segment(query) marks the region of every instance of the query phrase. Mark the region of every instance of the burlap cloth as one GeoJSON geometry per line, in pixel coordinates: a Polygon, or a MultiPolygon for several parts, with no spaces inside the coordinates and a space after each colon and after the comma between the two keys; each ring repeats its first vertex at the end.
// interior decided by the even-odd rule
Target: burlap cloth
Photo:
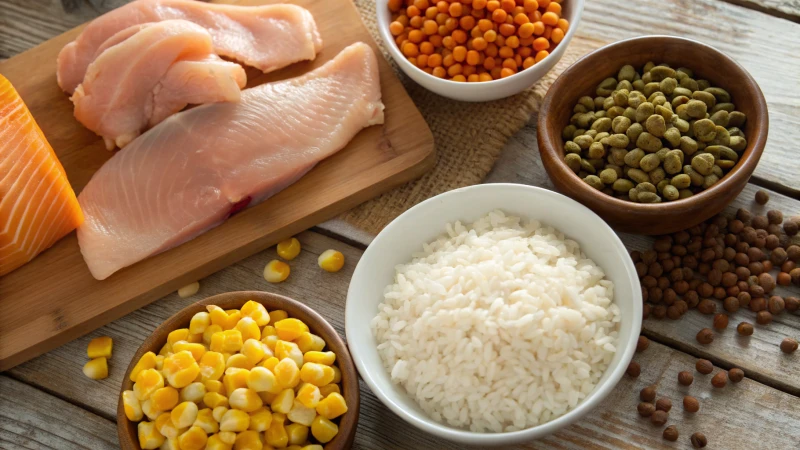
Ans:
{"type": "Polygon", "coordinates": [[[496,101],[483,103],[468,103],[451,100],[428,91],[409,79],[397,66],[388,54],[376,28],[375,0],[354,0],[364,22],[393,68],[429,126],[433,135],[436,149],[436,163],[434,168],[420,178],[364,203],[341,216],[345,221],[370,234],[376,234],[393,219],[412,206],[435,195],[457,188],[480,183],[490,171],[510,136],[520,130],[537,111],[548,88],[561,72],[583,55],[598,47],[600,43],[574,38],[570,43],[567,51],[555,68],[534,86],[515,96],[496,101]]]}

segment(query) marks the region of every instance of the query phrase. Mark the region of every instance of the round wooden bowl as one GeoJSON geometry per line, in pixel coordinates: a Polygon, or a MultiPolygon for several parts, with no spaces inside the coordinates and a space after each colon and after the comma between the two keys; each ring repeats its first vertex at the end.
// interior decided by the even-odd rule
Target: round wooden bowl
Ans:
{"type": "Polygon", "coordinates": [[[701,222],[720,212],[743,190],[756,166],[766,143],[768,131],[768,115],[766,101],[757,83],[745,69],[728,56],[710,46],[688,39],[669,36],[646,36],[620,41],[592,52],[569,67],[553,84],[543,102],[538,119],[538,143],[543,164],[555,186],[559,191],[592,209],[618,231],[652,235],[665,234],[685,229],[701,222]],[[642,204],[618,199],[594,189],[581,180],[564,162],[564,141],[561,136],[563,128],[569,123],[573,108],[581,96],[589,95],[595,97],[596,87],[604,78],[615,77],[623,65],[630,64],[639,69],[648,61],[693,69],[696,77],[709,80],[713,85],[727,89],[737,110],[744,112],[747,117],[744,130],[747,146],[736,165],[715,185],[686,199],[655,204],[642,204]]]}
{"type": "Polygon", "coordinates": [[[167,340],[168,333],[176,329],[188,327],[193,314],[206,310],[207,305],[216,305],[224,309],[239,309],[249,300],[258,301],[270,311],[278,309],[286,311],[290,317],[299,319],[306,323],[312,332],[325,340],[328,349],[336,353],[336,363],[342,372],[341,388],[349,410],[338,419],[339,432],[334,439],[323,446],[325,450],[349,449],[352,445],[356,431],[360,404],[358,377],[353,361],[347,347],[334,328],[320,315],[308,307],[287,297],[266,292],[254,291],[240,291],[216,295],[186,307],[165,321],[142,343],[128,367],[121,387],[117,411],[117,427],[120,446],[125,450],[139,449],[136,423],[130,421],[125,414],[121,398],[122,391],[132,389],[133,383],[129,378],[130,372],[144,353],[151,351],[157,354],[167,340]]]}

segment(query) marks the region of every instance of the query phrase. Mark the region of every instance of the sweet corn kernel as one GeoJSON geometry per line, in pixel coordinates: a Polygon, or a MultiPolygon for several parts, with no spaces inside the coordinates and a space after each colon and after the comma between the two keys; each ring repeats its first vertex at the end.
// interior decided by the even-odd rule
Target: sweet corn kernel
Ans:
{"type": "Polygon", "coordinates": [[[316,412],[326,418],[331,420],[336,418],[347,412],[348,409],[344,397],[337,393],[332,393],[320,401],[316,407],[316,412]]]}
{"type": "Polygon", "coordinates": [[[271,424],[265,433],[266,443],[276,448],[285,448],[288,444],[288,435],[284,426],[286,418],[284,414],[275,413],[271,424]]]}
{"type": "Polygon", "coordinates": [[[301,251],[301,247],[300,243],[296,238],[292,237],[277,244],[276,250],[278,255],[282,258],[286,260],[290,261],[297,257],[301,251]]]}
{"type": "Polygon", "coordinates": [[[180,430],[173,424],[171,420],[170,413],[162,412],[154,422],[157,430],[167,439],[173,439],[178,437],[180,433],[185,430],[180,430]]]}
{"type": "Polygon", "coordinates": [[[139,444],[142,449],[147,450],[157,449],[164,443],[165,439],[163,435],[157,430],[153,422],[139,422],[137,427],[139,444]]]}
{"type": "Polygon", "coordinates": [[[163,370],[163,363],[166,357],[163,355],[156,355],[155,369],[160,371],[163,370]]]}
{"type": "Polygon", "coordinates": [[[278,260],[272,260],[264,267],[263,275],[265,280],[271,283],[279,283],[285,281],[288,277],[290,273],[290,268],[288,264],[278,260]]]}
{"type": "Polygon", "coordinates": [[[314,351],[309,351],[304,354],[304,363],[310,362],[315,363],[331,366],[334,364],[336,357],[335,353],[331,351],[326,352],[314,351]]]}
{"type": "Polygon", "coordinates": [[[264,391],[265,392],[258,392],[259,397],[260,397],[265,404],[270,404],[274,401],[278,394],[264,391]]]}
{"type": "Polygon", "coordinates": [[[248,430],[238,433],[235,441],[234,450],[262,450],[263,446],[260,434],[255,431],[248,430]]]}
{"type": "Polygon", "coordinates": [[[188,337],[188,342],[190,343],[203,344],[203,334],[201,333],[195,333],[197,334],[190,333],[188,337]]]}
{"type": "Polygon", "coordinates": [[[195,421],[199,412],[197,404],[190,402],[182,402],[173,409],[170,414],[172,422],[177,428],[186,428],[192,425],[195,421]]]}
{"type": "Polygon", "coordinates": [[[205,385],[201,382],[194,382],[180,390],[180,401],[191,401],[197,403],[201,402],[203,398],[206,393],[206,389],[205,385]]]}
{"type": "Polygon", "coordinates": [[[218,406],[213,408],[212,413],[213,418],[218,422],[221,422],[223,415],[230,409],[226,406],[218,406]]]}
{"type": "Polygon", "coordinates": [[[227,359],[226,364],[226,368],[240,368],[249,370],[253,368],[254,364],[250,362],[250,360],[243,353],[237,353],[232,355],[227,359]]]}
{"type": "Polygon", "coordinates": [[[275,377],[279,386],[283,388],[293,388],[299,384],[300,377],[299,376],[299,368],[295,361],[290,358],[284,358],[275,366],[274,371],[275,377]]]}
{"type": "Polygon", "coordinates": [[[173,331],[168,334],[167,343],[172,347],[176,342],[181,341],[187,341],[190,333],[188,328],[180,328],[182,329],[177,329],[173,331]]]}
{"type": "Polygon", "coordinates": [[[241,354],[247,357],[248,361],[253,365],[254,365],[263,360],[269,351],[271,357],[271,352],[265,344],[255,339],[247,339],[244,343],[241,350],[241,354]]]}
{"type": "Polygon", "coordinates": [[[231,393],[229,397],[229,403],[232,408],[235,408],[249,413],[263,407],[263,402],[256,392],[247,388],[238,388],[231,393]]]}
{"type": "Polygon", "coordinates": [[[340,369],[336,366],[332,366],[332,368],[334,372],[334,377],[332,383],[340,383],[342,378],[342,374],[340,369]]]}
{"type": "Polygon", "coordinates": [[[276,393],[280,392],[281,388],[274,374],[268,369],[264,367],[256,367],[251,369],[248,375],[247,382],[247,387],[255,392],[267,392],[276,393]]]}
{"type": "Polygon", "coordinates": [[[179,436],[178,439],[181,450],[201,450],[205,448],[207,441],[207,433],[201,428],[193,425],[191,428],[179,436]]]}
{"type": "Polygon", "coordinates": [[[93,359],[102,357],[106,358],[110,358],[112,353],[113,343],[112,338],[106,336],[102,336],[91,340],[88,345],[87,350],[88,358],[93,359]]]}
{"type": "Polygon", "coordinates": [[[204,345],[199,343],[191,343],[187,341],[179,341],[172,345],[173,352],[177,353],[183,351],[187,351],[191,353],[193,357],[196,361],[200,361],[202,357],[205,353],[206,349],[204,345]]]}
{"type": "Polygon", "coordinates": [[[240,310],[243,317],[249,317],[255,320],[256,324],[260,327],[263,327],[270,323],[270,317],[264,305],[258,302],[250,300],[244,304],[240,310]]]}
{"type": "Polygon", "coordinates": [[[290,411],[287,415],[288,419],[293,422],[301,424],[307,426],[311,426],[312,422],[317,415],[315,410],[312,408],[308,408],[303,405],[299,402],[295,400],[290,411]]]}
{"type": "Polygon", "coordinates": [[[170,386],[167,386],[162,388],[155,390],[150,397],[152,407],[161,411],[170,410],[178,404],[179,400],[179,392],[174,388],[170,386]]]}
{"type": "Polygon", "coordinates": [[[322,445],[316,444],[311,444],[309,445],[304,446],[299,450],[324,450],[322,445]]]}
{"type": "Polygon", "coordinates": [[[319,387],[320,393],[323,399],[332,393],[337,393],[342,394],[338,385],[332,383],[321,387],[319,387]]]}
{"type": "Polygon", "coordinates": [[[130,421],[138,422],[143,419],[143,414],[140,401],[132,390],[127,390],[123,392],[122,397],[123,405],[126,416],[130,421]]]}
{"type": "Polygon", "coordinates": [[[240,368],[227,368],[223,379],[223,383],[226,393],[231,394],[235,389],[247,387],[247,381],[249,374],[249,370],[240,368]]]}
{"type": "Polygon", "coordinates": [[[147,369],[151,369],[155,368],[156,364],[156,355],[152,352],[146,352],[139,360],[132,370],[129,377],[130,381],[135,382],[140,372],[147,369]]]}
{"type": "Polygon", "coordinates": [[[261,330],[257,324],[255,320],[249,317],[242,317],[236,325],[234,329],[238,330],[241,334],[243,342],[249,339],[261,340],[261,330]]]}
{"type": "Polygon", "coordinates": [[[233,329],[242,316],[239,310],[226,311],[215,305],[209,305],[207,307],[212,325],[219,325],[223,331],[233,329]]]}
{"type": "Polygon", "coordinates": [[[308,332],[309,330],[306,324],[299,320],[294,318],[287,318],[274,323],[277,334],[279,338],[285,341],[291,341],[301,336],[303,332],[308,332]]]}
{"type": "Polygon", "coordinates": [[[250,418],[249,414],[243,411],[235,409],[230,409],[224,414],[220,423],[220,430],[225,431],[241,432],[247,430],[249,426],[250,418]]]}
{"type": "Polygon", "coordinates": [[[228,445],[233,445],[235,441],[236,433],[231,431],[221,431],[219,434],[221,440],[225,443],[230,444],[228,445]]]}
{"type": "Polygon", "coordinates": [[[195,282],[191,283],[179,288],[177,292],[180,298],[187,298],[192,296],[196,294],[199,290],[200,286],[199,282],[195,281],[195,282]]]}
{"type": "Polygon", "coordinates": [[[262,341],[268,336],[277,336],[277,331],[273,325],[267,325],[262,328],[262,341]]]}
{"type": "Polygon", "coordinates": [[[84,375],[94,380],[98,380],[106,378],[108,375],[108,370],[107,359],[104,357],[100,357],[91,360],[84,365],[83,370],[84,375]]]}
{"type": "Polygon", "coordinates": [[[164,387],[164,379],[160,372],[159,372],[151,368],[140,371],[134,384],[133,389],[137,398],[141,401],[148,399],[152,393],[161,388],[164,387]]]}
{"type": "Polygon", "coordinates": [[[177,437],[175,438],[166,438],[164,443],[159,447],[159,450],[181,450],[180,447],[179,441],[178,441],[177,437]]]}
{"type": "Polygon", "coordinates": [[[335,373],[330,366],[314,363],[305,363],[300,370],[300,377],[302,381],[313,384],[317,386],[324,386],[332,382],[335,375],[335,373]]]}
{"type": "Polygon", "coordinates": [[[209,380],[219,380],[222,376],[226,368],[224,357],[221,352],[209,351],[204,354],[200,360],[199,369],[200,367],[200,373],[204,381],[209,380]]]}
{"type": "Polygon", "coordinates": [[[211,324],[209,312],[202,311],[197,313],[191,318],[189,328],[191,334],[202,334],[208,327],[211,324]]]}
{"type": "Polygon", "coordinates": [[[260,366],[266,368],[272,372],[274,373],[275,366],[281,361],[278,358],[273,356],[266,359],[260,364],[260,366]]]}
{"type": "Polygon", "coordinates": [[[273,324],[278,321],[285,319],[289,317],[287,312],[284,310],[274,310],[270,312],[269,311],[270,321],[273,324]]]}
{"type": "MultiPolygon", "coordinates": [[[[203,333],[203,343],[208,346],[211,347],[212,340],[213,334],[219,333],[223,331],[221,326],[212,324],[207,327],[203,333]]],[[[212,348],[209,349],[215,351],[219,351],[212,348]]]]}
{"type": "Polygon", "coordinates": [[[222,391],[224,387],[221,381],[215,380],[206,380],[202,382],[207,392],[214,392],[219,393],[225,395],[226,393],[222,391]]]}
{"type": "Polygon", "coordinates": [[[287,358],[293,359],[299,368],[303,365],[303,355],[296,343],[280,340],[276,343],[275,350],[275,356],[280,360],[287,358]]]}
{"type": "MultiPolygon", "coordinates": [[[[232,329],[230,330],[226,330],[222,332],[222,347],[221,351],[231,353],[238,352],[241,348],[243,344],[242,333],[238,330],[232,329]]],[[[212,338],[212,344],[213,342],[213,336],[212,338]]]]}
{"type": "Polygon", "coordinates": [[[250,413],[250,421],[249,430],[260,432],[266,431],[269,427],[272,421],[272,413],[266,407],[262,407],[250,413]]]}
{"type": "Polygon", "coordinates": [[[338,426],[329,420],[321,416],[317,416],[313,421],[311,428],[312,435],[321,443],[326,443],[332,440],[338,432],[338,426]]]}
{"type": "Polygon", "coordinates": [[[156,420],[161,413],[162,412],[152,407],[150,398],[141,402],[141,406],[143,414],[150,420],[152,421],[156,420]]]}
{"type": "Polygon", "coordinates": [[[334,250],[330,249],[323,252],[318,258],[318,263],[320,267],[324,270],[328,272],[337,272],[343,268],[344,262],[344,256],[341,252],[334,250]]]}
{"type": "Polygon", "coordinates": [[[166,376],[168,383],[172,386],[178,388],[184,387],[193,382],[200,374],[200,368],[191,352],[184,350],[175,353],[164,360],[164,366],[163,371],[166,376]]]}
{"type": "Polygon", "coordinates": [[[297,391],[296,400],[308,408],[315,408],[319,402],[322,398],[319,387],[309,383],[303,383],[301,387],[297,391]]]}
{"type": "Polygon", "coordinates": [[[213,412],[211,408],[205,408],[200,410],[199,410],[195,421],[192,425],[202,429],[207,434],[211,434],[216,433],[219,429],[219,425],[213,416],[213,412]]]}
{"type": "Polygon", "coordinates": [[[325,346],[325,341],[319,336],[313,334],[309,332],[304,332],[295,341],[302,353],[305,353],[311,351],[322,351],[325,346]]]}
{"type": "Polygon", "coordinates": [[[276,347],[277,343],[279,339],[277,335],[269,335],[262,339],[262,343],[264,343],[270,351],[274,354],[276,347]]]}
{"type": "Polygon", "coordinates": [[[291,389],[283,389],[276,397],[271,404],[271,410],[278,413],[287,414],[292,408],[294,401],[294,391],[291,389]]]}
{"type": "Polygon", "coordinates": [[[211,408],[215,408],[221,406],[228,406],[228,399],[223,395],[217,392],[207,392],[203,397],[203,403],[207,406],[211,408]]]}
{"type": "Polygon", "coordinates": [[[223,442],[219,434],[214,434],[209,436],[206,444],[206,450],[232,450],[232,445],[227,443],[223,442]]]}
{"type": "Polygon", "coordinates": [[[285,446],[285,450],[302,450],[302,447],[299,445],[290,445],[286,447],[285,446]]]}

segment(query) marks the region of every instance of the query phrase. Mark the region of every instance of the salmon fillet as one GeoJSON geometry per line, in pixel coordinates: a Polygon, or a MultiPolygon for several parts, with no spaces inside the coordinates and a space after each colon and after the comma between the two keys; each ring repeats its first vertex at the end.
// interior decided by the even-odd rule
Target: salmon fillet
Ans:
{"type": "Polygon", "coordinates": [[[240,91],[246,84],[246,73],[240,65],[222,60],[213,51],[211,35],[202,27],[186,20],[169,20],[161,22],[137,25],[116,33],[102,47],[107,47],[89,66],[83,81],[76,89],[71,98],[75,106],[75,118],[88,128],[103,137],[109,150],[117,146],[122,148],[144,131],[190,104],[240,101],[240,91]]]}
{"type": "Polygon", "coordinates": [[[70,95],[83,80],[88,66],[97,55],[103,43],[120,31],[139,24],[174,19],[184,19],[204,27],[211,35],[216,53],[266,72],[273,71],[299,61],[313,60],[322,47],[322,41],[313,18],[307,10],[296,5],[282,4],[259,6],[242,6],[206,3],[190,0],[137,0],[105,14],[90,22],[76,40],[66,45],[60,52],[57,62],[57,78],[59,86],[70,95]]]}
{"type": "Polygon", "coordinates": [[[87,218],[78,231],[80,249],[93,276],[103,280],[122,268],[181,244],[220,224],[232,213],[265,200],[295,182],[320,161],[342,149],[362,128],[384,122],[377,61],[372,49],[361,42],[345,49],[332,60],[304,76],[243,90],[241,102],[208,104],[175,114],[145,133],[115,155],[96,172],[78,198],[87,218]]]}
{"type": "Polygon", "coordinates": [[[83,220],[81,209],[64,171],[53,150],[22,100],[9,81],[0,74],[0,276],[4,275],[29,261],[81,224],[83,220]]]}

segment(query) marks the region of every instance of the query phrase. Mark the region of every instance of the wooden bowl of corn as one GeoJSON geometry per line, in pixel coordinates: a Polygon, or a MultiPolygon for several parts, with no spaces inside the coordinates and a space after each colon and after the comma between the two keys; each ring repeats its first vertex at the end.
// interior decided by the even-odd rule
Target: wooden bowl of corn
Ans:
{"type": "Polygon", "coordinates": [[[216,295],[183,309],[163,323],[143,342],[129,365],[121,387],[117,418],[120,446],[124,449],[170,448],[177,449],[289,448],[307,450],[329,450],[350,448],[354,438],[359,411],[359,391],[357,373],[347,347],[334,328],[319,314],[295,300],[268,292],[244,291],[216,295]]]}

